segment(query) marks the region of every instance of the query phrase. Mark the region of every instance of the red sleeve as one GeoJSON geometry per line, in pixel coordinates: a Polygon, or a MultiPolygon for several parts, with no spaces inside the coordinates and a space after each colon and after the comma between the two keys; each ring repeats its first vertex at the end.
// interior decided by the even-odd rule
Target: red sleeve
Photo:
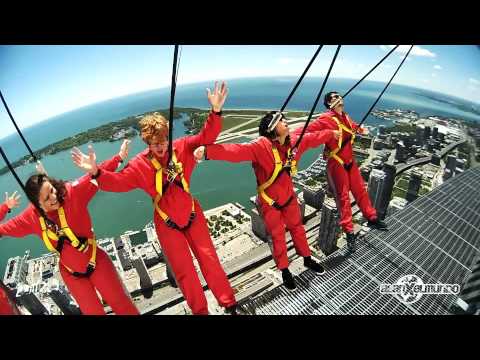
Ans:
{"type": "Polygon", "coordinates": [[[132,159],[121,171],[117,172],[113,172],[106,170],[102,170],[101,173],[97,179],[98,184],[100,189],[104,191],[115,192],[127,192],[140,187],[138,179],[138,172],[132,165],[132,159]]]}
{"type": "Polygon", "coordinates": [[[207,159],[216,160],[221,160],[231,162],[237,162],[250,161],[255,162],[257,158],[255,149],[257,145],[254,143],[247,143],[245,144],[215,144],[209,145],[205,147],[206,154],[205,155],[207,159]]]}
{"type": "Polygon", "coordinates": [[[0,221],[2,221],[5,217],[6,215],[9,211],[9,209],[7,205],[5,204],[7,203],[4,203],[0,205],[0,221]]]}
{"type": "MultiPolygon", "coordinates": [[[[83,201],[88,203],[99,190],[98,181],[92,180],[90,175],[86,174],[71,183],[72,185],[72,197],[78,201],[83,201]]],[[[118,154],[98,165],[98,168],[102,169],[102,171],[115,171],[120,163],[121,158],[118,154]]]]}
{"type": "MultiPolygon", "coordinates": [[[[321,115],[316,119],[314,121],[310,122],[306,129],[305,134],[313,132],[325,130],[329,128],[329,120],[325,117],[321,115]]],[[[299,136],[303,130],[304,124],[303,125],[294,130],[292,133],[293,136],[299,136]]]]}
{"type": "Polygon", "coordinates": [[[98,167],[105,170],[110,171],[115,171],[118,167],[119,166],[121,161],[121,157],[117,154],[111,158],[101,163],[98,167]]]}
{"type": "Polygon", "coordinates": [[[31,223],[29,214],[32,208],[28,207],[22,213],[3,224],[0,224],[0,236],[6,236],[20,238],[35,233],[32,222],[31,223]]]}
{"type": "Polygon", "coordinates": [[[334,135],[334,130],[325,130],[309,133],[305,133],[299,146],[298,153],[299,156],[304,152],[309,149],[318,147],[322,144],[324,144],[332,139],[334,135]]]}
{"type": "Polygon", "coordinates": [[[213,144],[216,140],[221,131],[222,127],[222,117],[210,111],[208,118],[199,134],[185,137],[186,145],[193,150],[202,145],[213,144]]]}

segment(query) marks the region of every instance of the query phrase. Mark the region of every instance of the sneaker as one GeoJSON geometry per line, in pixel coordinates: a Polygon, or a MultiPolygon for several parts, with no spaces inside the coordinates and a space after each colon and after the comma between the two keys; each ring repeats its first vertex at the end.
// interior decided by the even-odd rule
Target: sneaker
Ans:
{"type": "Polygon", "coordinates": [[[295,290],[296,288],[295,280],[294,279],[291,273],[288,269],[282,269],[282,275],[283,283],[287,289],[291,290],[295,290]]]}
{"type": "Polygon", "coordinates": [[[369,220],[367,224],[368,227],[373,228],[380,230],[388,230],[388,226],[387,225],[384,221],[377,219],[373,220],[369,220]]]}
{"type": "Polygon", "coordinates": [[[347,239],[346,237],[347,243],[347,248],[350,252],[354,252],[355,250],[355,246],[356,238],[357,236],[353,233],[347,233],[347,239]]]}
{"type": "Polygon", "coordinates": [[[312,270],[318,274],[316,275],[322,275],[326,272],[325,271],[324,267],[319,264],[319,263],[315,261],[309,256],[310,257],[304,257],[304,266],[312,270]]]}
{"type": "Polygon", "coordinates": [[[226,308],[225,307],[225,312],[230,315],[247,315],[247,313],[237,304],[234,305],[226,308]]]}

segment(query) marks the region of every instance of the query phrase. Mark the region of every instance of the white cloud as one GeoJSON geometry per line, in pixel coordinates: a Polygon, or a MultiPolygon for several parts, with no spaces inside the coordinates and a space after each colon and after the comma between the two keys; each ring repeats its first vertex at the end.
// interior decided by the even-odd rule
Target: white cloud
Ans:
{"type": "MultiPolygon", "coordinates": [[[[413,46],[412,51],[411,49],[410,55],[424,57],[432,57],[432,58],[436,57],[436,54],[426,49],[419,46],[413,46]]],[[[394,51],[397,53],[405,54],[409,51],[410,45],[401,45],[394,51]]],[[[386,46],[384,45],[380,45],[380,48],[385,51],[386,51],[395,47],[394,45],[390,45],[386,46]]]]}
{"type": "Polygon", "coordinates": [[[477,87],[470,85],[469,84],[468,89],[473,92],[475,91],[478,91],[479,89],[477,87]]]}
{"type": "Polygon", "coordinates": [[[431,75],[432,77],[436,77],[438,75],[436,73],[432,73],[431,75]]]}
{"type": "Polygon", "coordinates": [[[431,81],[428,79],[422,79],[423,82],[428,83],[431,81]]]}
{"type": "Polygon", "coordinates": [[[480,81],[476,79],[472,78],[469,78],[469,82],[472,84],[476,85],[480,85],[480,81]]]}
{"type": "Polygon", "coordinates": [[[434,65],[434,67],[433,68],[437,70],[442,70],[442,67],[439,65],[434,65]]]}

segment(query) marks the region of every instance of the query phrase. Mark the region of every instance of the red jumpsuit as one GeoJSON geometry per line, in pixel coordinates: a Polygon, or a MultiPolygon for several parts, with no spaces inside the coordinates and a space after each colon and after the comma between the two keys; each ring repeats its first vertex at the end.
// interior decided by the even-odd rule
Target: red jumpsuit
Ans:
{"type": "MultiPolygon", "coordinates": [[[[123,286],[114,265],[108,256],[101,248],[97,247],[96,266],[92,274],[88,277],[76,277],[66,270],[62,264],[78,272],[85,272],[92,253],[92,246],[84,253],[79,251],[72,247],[69,241],[65,241],[60,257],[60,273],[67,288],[78,304],[83,314],[88,315],[105,315],[104,307],[97,295],[97,290],[116,314],[138,315],[139,313],[123,286]]],[[[98,190],[98,186],[90,181],[90,176],[84,176],[71,183],[66,183],[67,192],[64,198],[63,206],[68,224],[76,236],[90,238],[94,236],[92,225],[88,209],[88,204],[98,190]]],[[[24,237],[33,233],[42,239],[42,232],[39,219],[40,215],[33,205],[29,205],[20,215],[0,225],[0,236],[24,237]]],[[[104,162],[100,167],[114,171],[118,166],[120,159],[118,155],[104,162]]],[[[60,226],[57,210],[46,214],[50,219],[60,226]]],[[[51,240],[52,244],[56,247],[56,241],[51,240]]]]}
{"type": "Polygon", "coordinates": [[[0,315],[20,315],[20,313],[15,303],[10,297],[8,293],[8,290],[4,284],[0,281],[0,315]]]}
{"type": "MultiPolygon", "coordinates": [[[[299,206],[290,175],[284,170],[272,185],[265,190],[268,196],[281,206],[289,202],[286,206],[279,210],[267,203],[261,196],[256,197],[258,206],[268,232],[272,236],[273,250],[273,257],[279,270],[287,269],[289,264],[287,253],[286,238],[286,229],[290,232],[297,254],[304,257],[310,256],[311,252],[308,244],[299,206]]],[[[286,144],[282,145],[277,141],[272,141],[263,136],[247,144],[218,144],[206,146],[206,158],[214,160],[221,160],[233,162],[251,161],[257,180],[257,185],[263,184],[272,176],[275,166],[274,156],[272,150],[272,145],[277,148],[283,163],[287,160],[287,153],[289,146],[286,144]]],[[[315,133],[305,134],[294,157],[297,162],[307,149],[316,147],[333,138],[333,131],[324,131],[315,133]]],[[[290,134],[290,143],[295,144],[301,130],[290,134]]]]}
{"type": "MultiPolygon", "coordinates": [[[[154,209],[154,221],[158,238],[162,248],[167,258],[186,301],[194,314],[208,314],[208,307],[202,286],[195,269],[190,248],[198,261],[202,273],[209,287],[220,305],[224,307],[229,307],[236,304],[234,294],[214,248],[203,212],[198,201],[194,199],[196,215],[188,228],[181,230],[177,230],[168,226],[154,209]]],[[[120,172],[102,171],[97,179],[100,189],[115,192],[125,192],[138,188],[143,190],[154,199],[157,194],[155,182],[156,178],[156,170],[150,159],[151,154],[148,148],[129,161],[128,165],[120,172]]],[[[221,131],[222,123],[222,117],[211,112],[200,134],[179,138],[173,142],[173,148],[178,162],[182,163],[185,179],[189,185],[191,176],[196,163],[193,153],[197,147],[214,142],[221,131]]],[[[174,183],[164,190],[158,206],[169,215],[170,219],[180,227],[184,227],[188,224],[192,208],[192,196],[174,183]]],[[[168,153],[161,159],[157,159],[164,170],[167,165],[168,153]]],[[[167,183],[167,177],[162,175],[163,186],[167,183]]]]}
{"type": "MultiPolygon", "coordinates": [[[[340,225],[346,233],[353,233],[352,213],[349,194],[350,190],[351,191],[360,209],[365,217],[369,220],[375,220],[377,216],[376,210],[372,205],[367,192],[366,187],[354,158],[353,153],[352,145],[350,141],[350,134],[342,130],[343,142],[348,141],[343,148],[343,149],[336,154],[347,164],[352,163],[350,170],[346,170],[338,161],[333,158],[329,158],[327,164],[327,179],[329,184],[335,195],[336,202],[340,217],[340,225]]],[[[355,131],[359,126],[344,113],[340,116],[330,109],[329,111],[321,115],[307,127],[306,133],[329,129],[338,130],[338,125],[332,118],[334,115],[343,125],[355,131]]],[[[327,151],[335,149],[338,145],[337,140],[332,140],[326,143],[324,157],[327,158],[327,151]]]]}

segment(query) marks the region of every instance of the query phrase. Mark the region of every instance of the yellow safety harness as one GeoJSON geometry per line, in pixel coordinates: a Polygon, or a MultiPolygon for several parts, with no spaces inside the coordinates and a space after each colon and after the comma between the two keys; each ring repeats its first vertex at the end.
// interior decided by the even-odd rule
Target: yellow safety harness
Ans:
{"type": "Polygon", "coordinates": [[[264,199],[270,206],[274,206],[275,208],[280,209],[288,204],[291,200],[291,198],[283,205],[278,204],[271,198],[266,194],[265,190],[273,184],[279,176],[282,171],[284,170],[288,171],[290,175],[295,175],[297,171],[296,160],[293,159],[294,155],[291,148],[288,149],[287,154],[287,159],[284,165],[281,159],[277,148],[272,145],[272,151],[274,158],[275,163],[275,167],[273,172],[270,178],[264,183],[258,186],[257,189],[258,195],[264,199]]]}
{"type": "Polygon", "coordinates": [[[336,148],[332,150],[327,152],[326,154],[328,158],[333,158],[337,161],[343,166],[345,161],[336,154],[342,149],[343,134],[343,130],[344,131],[350,134],[351,134],[351,141],[350,139],[351,144],[353,144],[355,139],[355,133],[352,128],[352,124],[348,116],[348,114],[346,117],[349,123],[350,128],[347,127],[339,121],[337,117],[333,116],[332,117],[333,121],[334,120],[338,126],[338,130],[340,131],[340,135],[338,141],[337,147],[336,148]]]}
{"type": "Polygon", "coordinates": [[[92,252],[86,271],[82,273],[77,272],[68,267],[64,264],[62,264],[71,274],[78,277],[89,276],[95,268],[96,264],[96,241],[94,237],[90,238],[85,241],[80,241],[70,228],[68,225],[63,207],[58,208],[58,214],[60,221],[60,228],[56,233],[47,228],[45,220],[43,216],[39,217],[42,233],[42,238],[49,251],[54,252],[61,253],[63,246],[63,242],[66,236],[68,238],[74,248],[81,252],[86,253],[89,247],[92,246],[92,252]],[[57,241],[57,247],[53,246],[51,240],[57,241]]]}
{"type": "MultiPolygon", "coordinates": [[[[170,217],[159,207],[159,203],[163,193],[163,169],[160,163],[153,156],[150,160],[156,170],[155,182],[157,194],[154,200],[154,205],[156,210],[160,216],[165,222],[169,227],[179,230],[183,230],[189,227],[191,223],[195,216],[195,206],[194,201],[192,196],[192,205],[190,219],[188,224],[184,227],[180,227],[170,219],[170,217]]],[[[172,155],[172,160],[174,165],[174,169],[165,169],[169,183],[173,182],[178,175],[180,175],[181,183],[184,191],[190,195],[189,186],[184,176],[183,167],[182,163],[178,162],[174,151],[172,155]]]]}

